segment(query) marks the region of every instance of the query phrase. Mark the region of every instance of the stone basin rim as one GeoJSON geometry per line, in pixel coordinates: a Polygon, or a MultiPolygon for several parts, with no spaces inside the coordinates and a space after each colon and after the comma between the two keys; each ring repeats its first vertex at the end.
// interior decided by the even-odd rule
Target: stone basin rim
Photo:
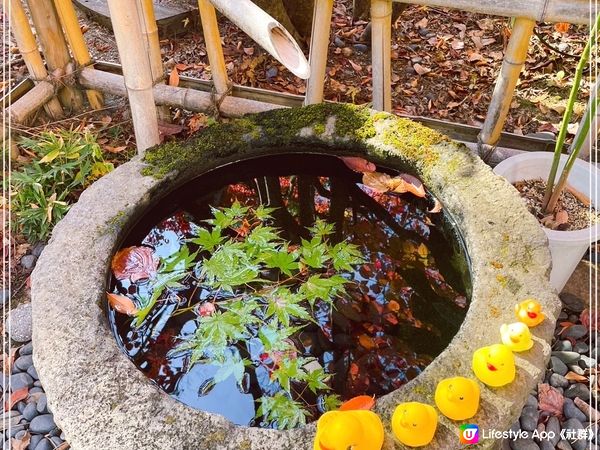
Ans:
{"type": "MultiPolygon", "coordinates": [[[[411,168],[448,209],[464,239],[471,262],[473,292],[470,308],[460,329],[446,349],[413,381],[377,401],[376,409],[386,424],[385,449],[404,448],[390,433],[389,419],[396,405],[403,401],[423,401],[433,405],[433,391],[440,378],[460,375],[474,378],[469,368],[473,349],[499,342],[498,326],[514,321],[513,304],[531,296],[541,301],[549,320],[532,330],[537,345],[529,352],[517,355],[518,377],[512,385],[494,390],[483,386],[480,413],[470,420],[482,427],[507,429],[517,418],[531,388],[542,376],[550,353],[549,342],[561,304],[546,279],[551,263],[546,237],[513,188],[465,148],[417,124],[385,113],[341,105],[319,105],[298,110],[278,110],[216,126],[188,142],[167,145],[149,151],[145,161],[138,156],[90,186],[55,230],[32,276],[35,363],[57,423],[74,449],[160,449],[164,448],[231,449],[311,449],[315,424],[287,432],[235,426],[223,417],[189,408],[160,391],[120,352],[99,305],[103,299],[110,260],[123,234],[157,199],[212,167],[243,158],[266,155],[285,150],[295,152],[326,149],[330,154],[362,156],[391,167],[411,168]],[[209,141],[213,135],[224,136],[221,144],[209,141]],[[415,136],[423,137],[424,142],[412,143],[415,136]],[[165,174],[156,159],[168,166],[165,174]]],[[[429,448],[458,449],[457,424],[441,416],[437,434],[429,448]]],[[[481,448],[494,446],[490,440],[481,448]]]]}

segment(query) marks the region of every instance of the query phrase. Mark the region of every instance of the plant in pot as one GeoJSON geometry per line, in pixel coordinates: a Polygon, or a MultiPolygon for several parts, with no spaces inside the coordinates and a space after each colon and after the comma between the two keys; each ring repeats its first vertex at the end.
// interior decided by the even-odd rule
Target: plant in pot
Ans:
{"type": "Polygon", "coordinates": [[[590,100],[587,111],[571,146],[569,155],[561,154],[575,102],[581,83],[583,70],[588,61],[593,47],[596,43],[597,30],[600,23],[600,15],[598,15],[578,64],[569,98],[553,154],[546,152],[526,152],[506,159],[495,167],[494,172],[505,177],[509,182],[513,183],[525,200],[530,211],[537,217],[548,236],[553,265],[550,277],[551,283],[558,292],[562,290],[591,243],[596,241],[600,232],[600,217],[597,212],[600,206],[600,200],[597,183],[599,172],[596,166],[578,158],[586,140],[589,146],[595,139],[586,139],[592,128],[592,133],[596,133],[596,129],[591,124],[598,106],[598,90],[600,85],[597,81],[590,93],[590,100]]]}

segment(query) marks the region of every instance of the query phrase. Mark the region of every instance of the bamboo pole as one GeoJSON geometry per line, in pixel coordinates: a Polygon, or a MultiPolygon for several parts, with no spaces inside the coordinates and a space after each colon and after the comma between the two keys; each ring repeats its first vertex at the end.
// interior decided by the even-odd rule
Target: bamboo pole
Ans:
{"type": "Polygon", "coordinates": [[[138,8],[136,0],[107,0],[115,37],[123,70],[125,83],[133,121],[138,151],[140,153],[160,142],[158,126],[157,113],[152,91],[153,87],[152,73],[142,36],[141,23],[141,12],[138,8]]]}
{"type": "MultiPolygon", "coordinates": [[[[210,112],[213,107],[213,97],[210,92],[187,88],[159,84],[154,86],[153,91],[154,99],[157,104],[183,108],[190,111],[199,112],[210,112]]],[[[127,94],[123,76],[91,68],[84,68],[78,78],[82,86],[92,89],[97,89],[110,94],[123,96],[127,94]]],[[[286,107],[281,105],[243,98],[228,96],[221,102],[220,111],[224,117],[238,117],[248,114],[257,113],[286,107]]]]}
{"type": "MultiPolygon", "coordinates": [[[[65,77],[73,70],[70,66],[71,59],[65,38],[59,22],[53,2],[49,1],[31,0],[27,0],[31,17],[33,21],[46,63],[50,72],[54,75],[60,77],[65,77]]],[[[83,104],[83,100],[80,92],[73,87],[66,85],[59,90],[59,98],[64,107],[74,110],[80,110],[83,104]]]]}
{"type": "Polygon", "coordinates": [[[589,24],[594,16],[590,17],[590,0],[529,0],[525,2],[518,0],[392,0],[396,2],[455,9],[489,15],[511,17],[520,17],[541,22],[566,22],[576,24],[589,24]]]}
{"type": "Polygon", "coordinates": [[[372,48],[372,74],[373,96],[373,108],[377,110],[387,111],[391,111],[392,102],[391,101],[391,30],[392,0],[371,0],[371,6],[372,48]]]}
{"type": "Polygon", "coordinates": [[[50,101],[56,100],[54,85],[48,81],[40,81],[25,95],[11,105],[8,109],[8,116],[11,123],[21,124],[36,111],[50,101]]]}
{"type": "MultiPolygon", "coordinates": [[[[22,4],[20,0],[10,0],[10,11],[11,29],[16,42],[30,75],[36,83],[47,78],[48,74],[39,51],[22,4]]],[[[52,119],[60,119],[63,115],[63,111],[59,101],[55,98],[51,98],[45,106],[46,111],[52,119]]]]}
{"type": "Polygon", "coordinates": [[[514,25],[500,72],[493,93],[491,102],[480,135],[480,142],[485,145],[492,147],[496,145],[501,135],[502,129],[509,111],[517,81],[527,56],[529,41],[535,25],[535,21],[529,19],[517,18],[514,25]]]}
{"type": "Polygon", "coordinates": [[[598,95],[600,90],[600,80],[596,80],[595,84],[590,91],[590,99],[583,117],[580,122],[578,130],[569,149],[569,153],[573,153],[575,149],[575,144],[581,139],[580,135],[581,133],[587,132],[580,150],[578,157],[584,160],[589,160],[591,150],[597,143],[600,130],[600,110],[597,106],[600,101],[600,99],[598,95]],[[586,121],[590,122],[589,129],[586,131],[583,125],[586,121]],[[595,117],[588,118],[591,113],[595,117]],[[596,107],[593,106],[595,103],[596,107]]]}
{"type": "Polygon", "coordinates": [[[329,44],[330,40],[331,18],[333,10],[333,0],[315,0],[314,5],[312,27],[309,56],[310,74],[307,84],[306,94],[304,102],[305,105],[320,103],[323,101],[324,86],[326,75],[326,69],[329,44]]]}
{"type": "Polygon", "coordinates": [[[243,31],[294,74],[304,80],[310,76],[310,68],[304,54],[295,40],[291,35],[281,24],[250,0],[238,0],[234,2],[230,0],[210,0],[213,6],[243,31]]]}
{"type": "Polygon", "coordinates": [[[225,64],[216,14],[215,10],[208,0],[198,0],[199,12],[201,20],[204,38],[211,71],[212,78],[215,90],[218,94],[223,95],[229,90],[229,83],[225,64]]]}
{"type": "MultiPolygon", "coordinates": [[[[140,0],[140,6],[143,19],[141,26],[148,55],[154,83],[163,83],[165,76],[160,47],[158,28],[154,11],[154,7],[153,0],[140,0]]],[[[166,106],[157,107],[158,118],[164,121],[170,121],[170,108],[166,106]]]]}
{"type": "MultiPolygon", "coordinates": [[[[87,66],[91,64],[91,57],[84,39],[81,30],[77,16],[71,0],[54,0],[59,19],[62,25],[66,38],[68,42],[74,59],[79,66],[87,66]]],[[[104,103],[102,94],[99,91],[87,90],[86,95],[90,104],[93,109],[101,109],[104,103]]]]}

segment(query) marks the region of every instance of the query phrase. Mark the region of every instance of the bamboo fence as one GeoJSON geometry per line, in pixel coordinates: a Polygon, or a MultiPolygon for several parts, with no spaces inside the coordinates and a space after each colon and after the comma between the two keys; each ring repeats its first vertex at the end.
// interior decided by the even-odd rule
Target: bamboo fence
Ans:
{"type": "MultiPolygon", "coordinates": [[[[189,110],[214,112],[216,108],[226,116],[235,116],[282,107],[273,103],[235,97],[227,73],[218,26],[216,10],[223,14],[297,76],[308,79],[304,105],[322,102],[325,82],[333,0],[315,0],[311,40],[308,61],[294,39],[278,22],[249,0],[197,0],[213,82],[213,93],[182,87],[165,85],[158,33],[151,0],[108,0],[114,31],[123,68],[123,76],[94,69],[70,0],[37,1],[27,0],[38,39],[36,43],[21,4],[21,0],[11,0],[13,33],[32,79],[37,83],[34,89],[10,106],[11,121],[20,123],[43,105],[52,118],[60,117],[62,110],[54,95],[59,85],[59,98],[65,107],[76,110],[81,103],[79,87],[85,88],[90,106],[97,108],[102,106],[102,92],[128,96],[132,114],[139,152],[159,143],[157,111],[166,111],[165,107],[181,107],[189,110]],[[76,68],[76,83],[60,82],[63,77],[67,77],[76,68]],[[38,43],[42,50],[50,79],[38,50],[38,43]]],[[[457,9],[483,14],[515,17],[515,23],[485,121],[479,136],[480,151],[492,150],[498,142],[526,56],[530,38],[536,21],[589,24],[589,0],[531,0],[527,2],[506,0],[401,0],[405,3],[457,9]]],[[[373,105],[375,109],[391,111],[391,13],[393,0],[371,0],[373,105]]]]}

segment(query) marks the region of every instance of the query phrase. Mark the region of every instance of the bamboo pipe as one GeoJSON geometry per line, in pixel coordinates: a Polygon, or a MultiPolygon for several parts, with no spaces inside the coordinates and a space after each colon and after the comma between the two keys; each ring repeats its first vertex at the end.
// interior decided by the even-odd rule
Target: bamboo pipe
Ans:
{"type": "Polygon", "coordinates": [[[218,94],[225,94],[229,88],[228,78],[225,64],[216,14],[215,10],[211,3],[207,0],[198,0],[199,13],[200,15],[205,43],[211,71],[214,87],[218,94]]]}
{"type": "MultiPolygon", "coordinates": [[[[193,89],[160,84],[154,86],[153,91],[155,102],[160,105],[165,105],[182,108],[194,112],[210,112],[213,107],[213,95],[209,92],[193,89]]],[[[91,68],[85,68],[80,72],[79,81],[83,87],[97,89],[110,94],[123,96],[127,95],[123,76],[91,68]]],[[[248,114],[257,113],[286,107],[281,105],[243,98],[228,96],[221,102],[220,111],[224,117],[238,117],[248,114]]]]}
{"type": "MultiPolygon", "coordinates": [[[[79,66],[88,66],[91,62],[91,57],[84,39],[81,30],[77,16],[71,0],[54,0],[59,19],[61,23],[67,40],[71,49],[73,57],[79,66]]],[[[101,109],[104,103],[102,94],[99,91],[87,90],[86,95],[90,104],[93,109],[101,109]]]]}
{"type": "MultiPolygon", "coordinates": [[[[153,79],[154,83],[163,83],[165,76],[161,53],[158,29],[154,9],[153,0],[140,0],[139,4],[143,20],[141,26],[143,36],[149,58],[153,79]]],[[[169,122],[171,118],[169,107],[162,106],[157,108],[158,118],[164,121],[169,122]]]]}
{"type": "Polygon", "coordinates": [[[295,75],[306,80],[310,74],[310,67],[300,47],[291,35],[281,24],[259,7],[249,0],[238,0],[234,2],[230,0],[210,0],[214,7],[236,25],[295,75]]]}
{"type": "MultiPolygon", "coordinates": [[[[45,80],[48,76],[48,74],[39,51],[22,4],[20,0],[10,0],[10,11],[11,29],[17,45],[31,77],[35,80],[45,80]]],[[[45,105],[45,110],[52,119],[58,119],[63,117],[63,111],[59,101],[55,98],[51,98],[45,105]]]]}
{"type": "Polygon", "coordinates": [[[326,70],[328,50],[330,38],[331,20],[333,9],[333,0],[315,0],[314,5],[309,57],[310,72],[310,76],[307,82],[306,96],[304,102],[305,105],[320,103],[323,101],[324,84],[326,76],[326,70]]]}
{"type": "MultiPolygon", "coordinates": [[[[50,72],[60,74],[60,76],[66,76],[70,71],[69,65],[71,59],[65,38],[58,19],[56,10],[52,1],[27,0],[31,17],[33,21],[46,63],[50,72]]],[[[63,106],[77,111],[83,107],[83,99],[80,92],[71,86],[64,86],[59,91],[59,98],[63,106]]]]}
{"type": "Polygon", "coordinates": [[[391,30],[392,0],[371,0],[371,7],[372,47],[372,74],[373,96],[373,108],[377,110],[387,111],[391,111],[392,102],[391,101],[391,30]]]}
{"type": "Polygon", "coordinates": [[[536,22],[530,19],[516,18],[514,25],[500,72],[493,93],[491,102],[479,137],[482,144],[491,146],[495,146],[500,138],[501,134],[512,100],[515,87],[526,58],[530,39],[536,22]]]}
{"type": "Polygon", "coordinates": [[[517,17],[542,22],[566,22],[576,24],[590,24],[594,16],[590,16],[590,0],[530,0],[526,2],[517,0],[394,0],[394,1],[403,3],[456,9],[470,12],[496,16],[517,17]]]}
{"type": "Polygon", "coordinates": [[[107,0],[115,37],[124,74],[124,80],[130,105],[138,152],[142,153],[147,149],[160,143],[157,114],[152,91],[153,87],[152,72],[142,37],[141,22],[141,12],[138,8],[136,0],[107,0]]]}
{"type": "Polygon", "coordinates": [[[48,81],[40,81],[25,95],[11,105],[8,109],[8,116],[11,123],[21,124],[37,110],[49,102],[53,100],[57,101],[55,97],[55,92],[54,85],[48,81]]]}

